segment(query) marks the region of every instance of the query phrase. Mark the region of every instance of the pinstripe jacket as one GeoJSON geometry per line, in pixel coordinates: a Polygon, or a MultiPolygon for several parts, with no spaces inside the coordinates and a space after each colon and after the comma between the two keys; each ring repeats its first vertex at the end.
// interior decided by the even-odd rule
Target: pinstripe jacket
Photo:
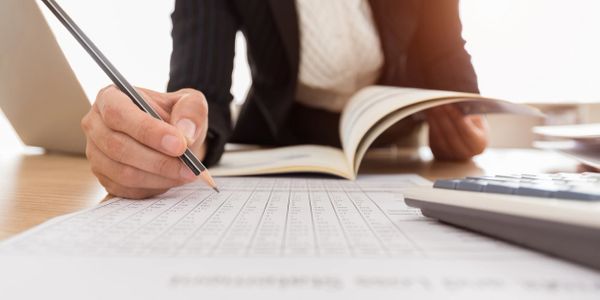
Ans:
{"type": "MultiPolygon", "coordinates": [[[[168,91],[184,88],[193,88],[204,92],[209,104],[209,131],[206,164],[211,165],[219,161],[227,142],[273,145],[294,144],[295,140],[289,124],[296,89],[300,56],[298,19],[294,0],[177,0],[172,16],[173,26],[173,47],[168,91]],[[235,128],[231,126],[230,103],[233,97],[230,93],[236,34],[240,30],[247,40],[248,57],[253,81],[235,128]]],[[[379,84],[472,92],[478,92],[476,76],[469,55],[465,50],[457,0],[370,0],[374,17],[379,33],[385,61],[379,84]]]]}

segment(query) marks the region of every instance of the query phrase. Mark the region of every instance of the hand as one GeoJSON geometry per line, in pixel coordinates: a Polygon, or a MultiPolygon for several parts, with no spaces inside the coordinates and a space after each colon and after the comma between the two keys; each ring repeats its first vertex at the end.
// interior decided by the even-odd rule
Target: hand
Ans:
{"type": "Polygon", "coordinates": [[[139,109],[128,97],[112,85],[100,91],[90,112],[83,118],[81,125],[87,137],[86,154],[93,172],[109,193],[115,196],[136,199],[140,199],[164,193],[170,188],[193,181],[197,178],[178,158],[189,147],[200,159],[204,159],[205,151],[204,142],[207,130],[207,102],[200,92],[188,89],[172,93],[160,93],[148,90],[138,89],[140,93],[162,118],[164,122],[156,119],[139,109]]]}
{"type": "Polygon", "coordinates": [[[456,161],[467,160],[483,152],[488,144],[488,139],[489,129],[486,120],[481,116],[465,116],[454,105],[447,105],[426,110],[426,118],[429,125],[429,141],[430,147],[436,159],[445,160],[454,160],[456,161]]]}

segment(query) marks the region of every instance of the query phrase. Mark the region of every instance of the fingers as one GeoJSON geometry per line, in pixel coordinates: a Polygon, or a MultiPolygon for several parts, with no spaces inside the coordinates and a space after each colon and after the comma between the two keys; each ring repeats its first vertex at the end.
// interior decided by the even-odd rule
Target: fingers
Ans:
{"type": "Polygon", "coordinates": [[[168,190],[154,189],[141,189],[124,187],[118,184],[112,180],[105,176],[100,174],[96,174],[96,175],[100,182],[105,188],[110,195],[126,198],[133,199],[144,199],[153,196],[165,193],[168,190]]]}
{"type": "Polygon", "coordinates": [[[146,189],[155,190],[168,189],[183,184],[182,180],[174,180],[144,171],[131,166],[120,163],[112,160],[107,156],[95,145],[93,141],[89,140],[87,145],[86,154],[92,166],[92,171],[97,175],[103,176],[114,182],[118,182],[119,186],[134,189],[146,189]]]}
{"type": "Polygon", "coordinates": [[[444,159],[463,159],[466,157],[470,157],[470,151],[466,145],[460,133],[454,125],[454,120],[451,119],[446,110],[442,107],[432,109],[432,116],[428,118],[429,123],[433,125],[434,129],[437,128],[436,135],[432,138],[439,139],[444,139],[447,149],[443,150],[439,153],[444,159]]]}
{"type": "Polygon", "coordinates": [[[474,116],[468,116],[467,119],[468,120],[471,122],[478,128],[485,132],[486,132],[489,130],[487,122],[484,116],[476,115],[472,115],[474,116]]]}
{"type": "Polygon", "coordinates": [[[149,90],[140,88],[136,88],[137,91],[147,103],[152,107],[155,112],[159,114],[159,115],[163,121],[168,121],[170,117],[169,113],[170,109],[170,105],[164,100],[164,96],[160,93],[156,92],[153,92],[149,90]]]}
{"type": "Polygon", "coordinates": [[[109,128],[114,131],[120,132],[131,137],[142,144],[170,156],[175,157],[179,156],[184,153],[187,143],[185,138],[181,132],[174,127],[160,120],[156,119],[139,109],[126,95],[122,93],[115,87],[110,87],[101,91],[94,105],[94,109],[99,113],[104,123],[109,128]]]}
{"type": "Polygon", "coordinates": [[[427,116],[429,128],[429,145],[432,151],[437,158],[442,159],[453,159],[449,155],[453,154],[449,151],[450,147],[446,141],[446,137],[443,132],[439,125],[435,120],[435,116],[430,116],[430,113],[428,111],[427,116]]]}
{"type": "Polygon", "coordinates": [[[156,119],[139,109],[128,97],[113,86],[101,90],[92,109],[83,119],[81,125],[88,139],[86,154],[94,173],[109,193],[116,196],[139,199],[163,193],[170,188],[192,181],[197,178],[178,158],[185,150],[188,144],[184,133],[186,132],[166,122],[188,120],[196,127],[192,136],[198,142],[192,146],[200,149],[206,134],[206,102],[200,93],[191,91],[168,94],[163,94],[146,90],[138,90],[144,99],[160,114],[164,121],[156,119]],[[186,112],[192,109],[196,112],[186,112]]]}
{"type": "Polygon", "coordinates": [[[86,133],[90,141],[96,148],[113,161],[168,178],[180,181],[189,181],[195,179],[195,175],[178,159],[161,153],[143,145],[125,134],[111,130],[103,123],[101,118],[94,110],[90,115],[85,118],[86,133]]]}
{"type": "Polygon", "coordinates": [[[180,130],[180,131],[186,138],[189,145],[193,144],[198,140],[205,140],[207,129],[208,107],[207,103],[203,95],[199,91],[189,90],[182,90],[176,93],[179,97],[178,101],[172,107],[170,123],[180,130]]]}
{"type": "Polygon", "coordinates": [[[487,124],[481,116],[464,116],[455,106],[446,106],[445,109],[456,130],[463,139],[464,143],[471,153],[479,154],[484,150],[487,143],[487,124]]]}
{"type": "Polygon", "coordinates": [[[427,111],[427,118],[430,128],[430,144],[432,151],[436,157],[441,159],[460,160],[468,159],[475,155],[480,154],[484,150],[487,145],[487,125],[484,119],[479,116],[464,116],[458,109],[450,105],[436,108],[427,111]]]}
{"type": "Polygon", "coordinates": [[[179,96],[176,95],[176,93],[163,93],[147,89],[141,88],[137,88],[138,92],[148,99],[152,99],[155,106],[157,110],[162,111],[166,113],[166,118],[163,118],[168,121],[169,115],[175,102],[177,102],[179,96]]]}

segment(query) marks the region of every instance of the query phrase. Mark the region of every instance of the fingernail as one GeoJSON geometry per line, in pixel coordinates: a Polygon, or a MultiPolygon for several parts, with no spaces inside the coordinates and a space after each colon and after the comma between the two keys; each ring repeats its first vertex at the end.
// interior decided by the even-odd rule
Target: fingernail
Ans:
{"type": "Polygon", "coordinates": [[[184,167],[181,168],[180,173],[181,178],[187,180],[191,180],[196,178],[196,175],[188,168],[184,166],[184,167]]]}
{"type": "Polygon", "coordinates": [[[196,127],[195,123],[188,119],[182,119],[176,123],[176,127],[180,130],[189,141],[193,141],[195,139],[196,131],[197,127],[196,127]]]}
{"type": "Polygon", "coordinates": [[[182,147],[183,149],[181,141],[178,137],[171,135],[168,135],[164,136],[161,142],[164,149],[166,151],[170,153],[175,155],[180,154],[178,153],[183,151],[181,151],[182,147]]]}

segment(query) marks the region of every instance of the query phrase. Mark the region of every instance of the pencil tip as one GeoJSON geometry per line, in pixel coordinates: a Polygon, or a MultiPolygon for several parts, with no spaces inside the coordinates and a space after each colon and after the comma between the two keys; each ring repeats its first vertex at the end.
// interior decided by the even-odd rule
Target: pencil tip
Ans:
{"type": "Polygon", "coordinates": [[[200,176],[202,176],[202,177],[205,181],[212,189],[218,193],[220,193],[220,191],[217,187],[217,185],[212,177],[207,170],[202,172],[201,172],[200,176]]]}

